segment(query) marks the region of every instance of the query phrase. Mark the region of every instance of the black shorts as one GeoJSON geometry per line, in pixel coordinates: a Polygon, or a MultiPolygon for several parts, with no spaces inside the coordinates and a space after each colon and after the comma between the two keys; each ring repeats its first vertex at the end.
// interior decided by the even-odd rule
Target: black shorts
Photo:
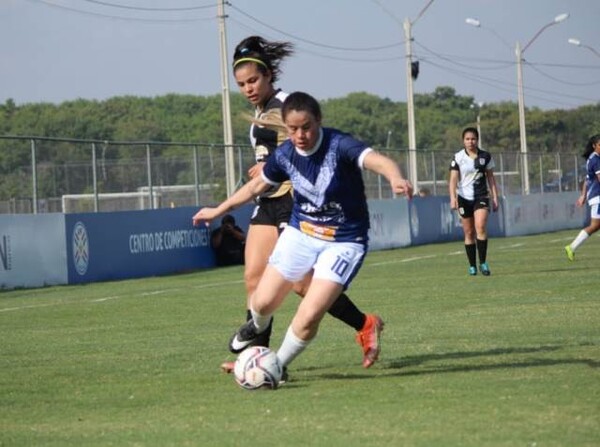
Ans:
{"type": "Polygon", "coordinates": [[[464,198],[459,195],[457,199],[458,205],[458,211],[460,216],[464,218],[468,218],[473,217],[475,211],[479,209],[487,209],[489,212],[489,198],[486,197],[473,200],[468,200],[464,198]]]}
{"type": "Polygon", "coordinates": [[[283,231],[290,219],[293,206],[293,199],[291,193],[287,193],[282,196],[274,198],[260,198],[251,216],[250,225],[262,225],[275,226],[279,232],[283,231]]]}

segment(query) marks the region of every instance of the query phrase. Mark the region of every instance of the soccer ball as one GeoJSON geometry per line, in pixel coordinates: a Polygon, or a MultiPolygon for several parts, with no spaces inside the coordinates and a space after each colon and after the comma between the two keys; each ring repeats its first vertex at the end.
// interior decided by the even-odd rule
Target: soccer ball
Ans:
{"type": "Polygon", "coordinates": [[[277,357],[275,352],[266,347],[258,346],[252,346],[241,352],[235,362],[234,371],[234,377],[237,384],[243,388],[249,390],[254,390],[263,388],[270,389],[276,389],[282,376],[282,368],[277,357]]]}

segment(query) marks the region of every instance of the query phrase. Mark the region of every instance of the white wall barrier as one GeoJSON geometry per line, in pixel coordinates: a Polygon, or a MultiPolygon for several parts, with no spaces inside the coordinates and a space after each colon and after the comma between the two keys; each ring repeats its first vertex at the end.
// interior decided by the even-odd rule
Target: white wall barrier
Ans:
{"type": "Polygon", "coordinates": [[[63,284],[67,284],[67,273],[65,233],[65,216],[61,214],[41,214],[37,215],[0,215],[0,289],[28,288],[63,284]]]}
{"type": "Polygon", "coordinates": [[[583,227],[586,217],[586,208],[577,208],[575,205],[579,192],[563,192],[559,193],[533,194],[528,196],[512,195],[505,197],[505,236],[515,236],[542,233],[583,227]]]}
{"type": "Polygon", "coordinates": [[[396,248],[409,246],[411,242],[409,213],[407,200],[403,198],[396,199],[368,200],[370,218],[369,245],[369,250],[379,250],[396,248]]]}

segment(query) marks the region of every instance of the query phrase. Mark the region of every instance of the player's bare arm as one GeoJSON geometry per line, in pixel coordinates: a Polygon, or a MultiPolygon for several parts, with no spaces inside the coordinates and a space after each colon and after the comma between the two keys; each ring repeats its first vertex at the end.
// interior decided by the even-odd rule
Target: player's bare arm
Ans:
{"type": "Polygon", "coordinates": [[[459,173],[455,170],[451,170],[450,173],[449,185],[450,205],[451,209],[458,209],[457,193],[457,189],[459,177],[459,173]]]}
{"type": "Polygon", "coordinates": [[[251,201],[255,197],[268,189],[270,185],[263,180],[262,176],[258,176],[253,179],[216,207],[206,207],[201,209],[193,216],[192,220],[194,226],[197,226],[204,222],[208,224],[213,220],[246,203],[251,201]]]}
{"type": "Polygon", "coordinates": [[[365,157],[363,163],[364,168],[372,171],[384,176],[390,183],[392,190],[395,194],[403,194],[410,199],[413,194],[413,185],[406,179],[404,179],[398,166],[393,160],[375,151],[370,151],[365,157]]]}

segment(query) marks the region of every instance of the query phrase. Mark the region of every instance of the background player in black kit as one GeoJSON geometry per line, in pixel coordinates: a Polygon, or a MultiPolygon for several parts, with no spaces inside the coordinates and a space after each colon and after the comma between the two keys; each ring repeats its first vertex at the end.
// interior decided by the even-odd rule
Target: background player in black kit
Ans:
{"type": "Polygon", "coordinates": [[[462,135],[464,147],[455,154],[450,164],[450,170],[449,191],[451,208],[458,210],[464,233],[465,248],[469,264],[469,275],[477,275],[476,256],[478,252],[481,273],[486,276],[490,276],[490,271],[487,261],[487,224],[490,206],[490,191],[493,212],[498,209],[498,196],[496,182],[493,172],[494,162],[490,153],[483,150],[478,147],[479,134],[476,128],[470,127],[464,129],[462,135]]]}
{"type": "MultiPolygon", "coordinates": [[[[287,42],[269,41],[259,36],[250,36],[241,41],[235,48],[233,59],[233,73],[240,91],[254,107],[254,116],[250,118],[250,138],[255,154],[256,163],[248,169],[248,176],[252,179],[261,175],[262,169],[267,159],[275,149],[280,144],[288,137],[281,114],[281,107],[288,94],[275,86],[281,74],[281,62],[293,53],[292,43],[287,42]]],[[[246,319],[250,321],[249,299],[254,292],[263,273],[280,234],[290,219],[293,203],[291,182],[287,181],[276,187],[271,188],[256,199],[256,207],[252,215],[246,239],[245,252],[246,319]]],[[[362,313],[346,294],[342,293],[329,310],[329,314],[345,323],[356,331],[355,337],[363,353],[362,365],[366,368],[370,367],[377,359],[380,351],[379,339],[384,323],[378,315],[362,313]]],[[[294,284],[294,292],[303,297],[310,284],[311,274],[294,284]]],[[[269,346],[271,331],[270,327],[256,341],[256,345],[269,346]]],[[[231,372],[233,368],[233,361],[226,361],[220,366],[224,372],[231,372]]]]}

